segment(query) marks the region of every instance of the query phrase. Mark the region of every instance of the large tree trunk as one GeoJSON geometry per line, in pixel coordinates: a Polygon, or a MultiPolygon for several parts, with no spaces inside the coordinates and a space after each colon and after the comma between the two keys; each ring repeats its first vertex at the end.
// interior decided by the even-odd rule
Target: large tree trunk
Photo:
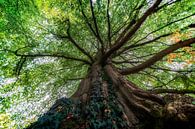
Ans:
{"type": "Polygon", "coordinates": [[[177,127],[178,123],[180,123],[179,127],[185,126],[185,129],[191,128],[195,127],[194,125],[192,125],[195,116],[191,114],[195,112],[194,107],[195,106],[191,104],[185,105],[181,103],[176,103],[172,101],[168,103],[165,102],[163,98],[157,95],[150,92],[145,91],[139,88],[134,84],[126,79],[121,75],[117,71],[112,65],[111,63],[103,66],[98,63],[94,63],[91,67],[88,74],[85,79],[82,80],[79,86],[77,91],[68,99],[58,100],[47,113],[29,128],[44,128],[48,127],[52,129],[53,128],[68,129],[112,129],[155,129],[172,128],[177,127]],[[47,119],[48,116],[52,117],[52,120],[47,119]],[[57,119],[57,123],[52,121],[57,119]]]}
{"type": "MultiPolygon", "coordinates": [[[[79,99],[84,105],[90,105],[92,109],[98,105],[102,105],[103,109],[95,111],[97,113],[96,120],[102,122],[107,119],[110,119],[111,121],[110,125],[106,124],[100,128],[113,128],[113,125],[119,128],[141,128],[141,126],[146,125],[148,121],[158,122],[161,116],[163,109],[164,101],[160,97],[142,90],[137,87],[132,83],[126,80],[115,70],[111,64],[109,64],[104,67],[97,64],[94,64],[91,69],[87,77],[82,81],[80,86],[77,91],[71,98],[78,100],[79,99]],[[97,105],[91,105],[91,103],[95,104],[97,105]]],[[[92,118],[89,118],[89,122],[90,120],[92,118]]]]}

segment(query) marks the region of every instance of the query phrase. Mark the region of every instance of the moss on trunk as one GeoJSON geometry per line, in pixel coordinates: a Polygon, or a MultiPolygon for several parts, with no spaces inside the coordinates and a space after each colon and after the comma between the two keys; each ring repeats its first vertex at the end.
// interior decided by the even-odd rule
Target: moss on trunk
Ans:
{"type": "Polygon", "coordinates": [[[55,104],[52,106],[48,112],[38,119],[38,121],[32,124],[28,129],[169,129],[174,128],[187,127],[184,129],[194,129],[195,127],[192,121],[195,120],[195,106],[191,104],[185,104],[182,101],[177,103],[174,101],[163,101],[167,100],[157,95],[143,90],[139,88],[134,84],[126,79],[116,71],[114,67],[110,64],[103,67],[97,63],[91,66],[91,68],[86,78],[82,80],[78,89],[73,96],[68,99],[64,98],[57,100],[55,104]]]}

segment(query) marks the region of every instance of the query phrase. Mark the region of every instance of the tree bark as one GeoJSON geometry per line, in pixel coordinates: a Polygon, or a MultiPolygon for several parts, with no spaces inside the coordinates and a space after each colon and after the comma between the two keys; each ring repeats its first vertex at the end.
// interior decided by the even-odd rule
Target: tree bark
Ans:
{"type": "Polygon", "coordinates": [[[53,129],[53,128],[66,129],[166,129],[176,128],[179,122],[181,126],[189,127],[185,129],[192,129],[194,126],[192,121],[195,120],[195,115],[192,114],[195,113],[195,107],[192,103],[192,99],[187,103],[180,101],[167,101],[167,98],[163,98],[156,94],[149,92],[145,91],[141,89],[131,82],[127,80],[113,67],[111,63],[106,64],[108,65],[103,66],[98,63],[94,63],[91,67],[86,78],[82,80],[77,90],[69,99],[65,99],[59,100],[52,106],[50,110],[29,127],[31,129],[43,128],[43,129],[47,127],[53,129]],[[61,114],[56,125],[55,121],[57,117],[50,114],[61,114]],[[52,120],[46,120],[46,123],[43,119],[52,116],[52,120]],[[68,104],[66,103],[71,102],[68,104]]]}

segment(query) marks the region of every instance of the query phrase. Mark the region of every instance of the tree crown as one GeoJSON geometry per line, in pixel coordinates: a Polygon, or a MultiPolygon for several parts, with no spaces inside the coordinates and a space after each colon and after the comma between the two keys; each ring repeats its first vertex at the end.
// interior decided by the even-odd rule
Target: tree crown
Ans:
{"type": "Polygon", "coordinates": [[[49,95],[49,98],[57,98],[65,94],[69,96],[74,92],[81,79],[84,78],[92,64],[98,60],[102,65],[106,64],[107,60],[111,60],[112,64],[116,67],[121,74],[127,75],[127,78],[145,89],[162,88],[172,88],[191,89],[195,87],[193,79],[195,77],[194,66],[194,48],[195,36],[194,29],[195,17],[194,2],[189,0],[115,0],[73,0],[69,1],[59,0],[49,0],[45,1],[37,0],[14,0],[10,1],[2,0],[0,3],[1,10],[0,27],[0,63],[1,69],[0,73],[1,77],[0,93],[5,97],[0,98],[4,101],[2,111],[5,112],[7,103],[11,104],[16,97],[19,101],[23,99],[34,100],[49,95]],[[17,93],[9,95],[9,93],[17,90],[17,93]]]}

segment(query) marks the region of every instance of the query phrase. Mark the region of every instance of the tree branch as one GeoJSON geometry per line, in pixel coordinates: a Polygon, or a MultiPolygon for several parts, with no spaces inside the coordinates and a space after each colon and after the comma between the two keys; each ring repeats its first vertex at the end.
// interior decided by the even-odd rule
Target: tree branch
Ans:
{"type": "MultiPolygon", "coordinates": [[[[125,47],[114,56],[117,56],[130,49],[135,47],[139,47],[143,45],[147,45],[148,44],[156,41],[161,38],[168,36],[169,36],[174,33],[170,33],[159,36],[149,41],[144,42],[139,44],[136,44],[143,40],[147,38],[147,37],[153,33],[154,33],[172,24],[185,19],[195,15],[195,13],[194,13],[190,15],[185,17],[171,22],[159,28],[158,29],[151,32],[144,37],[135,42],[135,44],[130,45],[126,47],[125,47]]],[[[187,28],[185,27],[181,29],[181,30],[185,28],[187,28]]],[[[188,26],[187,27],[188,27],[192,26],[190,25],[188,26]]]]}
{"type": "Polygon", "coordinates": [[[21,56],[20,60],[19,61],[16,65],[15,73],[17,77],[18,76],[19,76],[23,67],[23,66],[26,61],[26,57],[25,56],[21,56]]]}
{"type": "Polygon", "coordinates": [[[157,37],[151,40],[143,42],[144,43],[136,44],[136,43],[123,48],[123,49],[116,54],[117,56],[128,50],[132,48],[138,47],[149,44],[160,39],[161,38],[166,37],[172,34],[173,33],[167,33],[169,34],[165,34],[157,37]]]}
{"type": "Polygon", "coordinates": [[[56,35],[58,38],[63,39],[67,39],[81,52],[85,55],[93,62],[94,61],[92,57],[89,53],[85,51],[86,50],[82,48],[72,37],[70,33],[70,22],[68,19],[68,27],[67,32],[67,36],[60,35],[56,34],[53,35],[56,35]]]}
{"type": "Polygon", "coordinates": [[[108,30],[108,36],[107,34],[108,39],[108,43],[110,47],[111,45],[111,26],[110,17],[109,10],[110,6],[109,8],[110,4],[110,0],[108,0],[107,5],[107,20],[108,28],[107,26],[108,30]]]}
{"type": "Polygon", "coordinates": [[[157,67],[150,67],[150,69],[160,70],[165,71],[171,72],[182,73],[188,73],[195,72],[195,70],[174,70],[165,68],[157,67]]]}
{"type": "Polygon", "coordinates": [[[180,48],[187,46],[195,42],[195,38],[193,38],[183,41],[181,41],[175,44],[174,44],[163,50],[158,53],[141,64],[131,68],[127,68],[120,71],[120,73],[124,75],[136,73],[144,69],[149,67],[155,63],[160,60],[165,56],[180,48]]]}
{"type": "Polygon", "coordinates": [[[173,21],[168,23],[165,25],[161,27],[160,27],[157,29],[149,33],[144,37],[140,39],[137,41],[135,42],[139,42],[145,39],[150,35],[156,32],[165,28],[166,27],[171,25],[175,23],[183,20],[187,18],[191,17],[195,15],[195,13],[192,14],[187,16],[173,21]]]}
{"type": "Polygon", "coordinates": [[[78,0],[81,7],[81,12],[84,18],[87,25],[95,36],[96,38],[97,36],[97,35],[91,24],[88,19],[84,12],[82,7],[82,3],[81,0],[78,0]]]}
{"type": "Polygon", "coordinates": [[[33,58],[38,57],[51,57],[62,58],[70,60],[79,61],[89,65],[91,65],[91,62],[87,61],[87,60],[74,57],[71,57],[63,55],[58,53],[52,54],[43,53],[33,54],[22,54],[18,53],[17,49],[16,51],[13,51],[5,49],[4,51],[7,51],[12,53],[16,55],[17,56],[24,58],[31,57],[33,58]]]}
{"type": "Polygon", "coordinates": [[[190,93],[195,94],[195,90],[189,89],[184,89],[180,90],[176,89],[152,89],[154,90],[149,90],[150,92],[158,94],[164,93],[168,93],[181,94],[189,94],[190,93]]]}
{"type": "Polygon", "coordinates": [[[156,2],[145,12],[143,16],[139,19],[138,20],[135,24],[133,28],[121,39],[117,39],[116,41],[109,51],[106,52],[102,59],[102,61],[104,61],[109,57],[115,52],[123,46],[135,33],[140,27],[148,17],[149,16],[151,15],[161,2],[163,0],[156,0],[156,2]]]}
{"type": "Polygon", "coordinates": [[[145,76],[150,77],[161,83],[163,86],[166,85],[163,81],[163,80],[159,78],[159,77],[154,75],[149,72],[144,71],[139,74],[143,75],[147,75],[145,76]]]}
{"type": "Polygon", "coordinates": [[[97,22],[96,17],[94,11],[93,4],[92,0],[90,0],[90,4],[92,16],[93,19],[96,32],[97,39],[98,39],[101,45],[102,53],[104,50],[104,45],[102,39],[101,39],[99,31],[97,22]]]}
{"type": "Polygon", "coordinates": [[[142,61],[130,61],[126,60],[120,61],[113,61],[115,60],[111,61],[115,64],[125,64],[125,63],[129,64],[134,63],[140,63],[142,61]]]}
{"type": "Polygon", "coordinates": [[[86,49],[84,49],[77,44],[79,43],[75,43],[77,42],[69,35],[69,39],[80,51],[84,54],[93,62],[94,61],[92,57],[89,53],[84,50],[86,49]]]}
{"type": "Polygon", "coordinates": [[[82,9],[82,4],[81,0],[78,0],[81,7],[81,12],[87,25],[95,37],[95,39],[96,37],[98,41],[102,44],[103,44],[103,41],[98,38],[98,35],[95,31],[88,19],[84,12],[83,7],[82,9]]]}
{"type": "Polygon", "coordinates": [[[70,60],[78,61],[83,62],[86,64],[91,65],[91,63],[86,60],[78,58],[66,56],[64,55],[54,54],[50,55],[52,54],[36,54],[22,55],[18,54],[15,56],[19,56],[32,57],[53,57],[62,58],[70,60]]]}
{"type": "Polygon", "coordinates": [[[162,5],[155,10],[156,11],[161,10],[159,9],[163,9],[163,8],[178,2],[183,1],[181,0],[174,0],[176,1],[171,1],[170,3],[170,1],[162,5]]]}
{"type": "Polygon", "coordinates": [[[142,1],[140,2],[142,2],[140,6],[139,3],[139,1],[134,8],[130,13],[129,16],[132,16],[134,12],[135,11],[136,11],[134,17],[133,15],[132,20],[130,20],[130,17],[126,20],[122,26],[117,29],[116,30],[112,35],[111,37],[112,37],[117,34],[119,34],[119,36],[115,42],[117,42],[122,38],[123,38],[126,33],[136,22],[136,20],[135,20],[137,17],[141,8],[144,6],[144,1],[146,0],[142,1]],[[123,31],[120,33],[118,32],[123,31]],[[129,22],[128,23],[129,20],[131,21],[129,22]]]}

